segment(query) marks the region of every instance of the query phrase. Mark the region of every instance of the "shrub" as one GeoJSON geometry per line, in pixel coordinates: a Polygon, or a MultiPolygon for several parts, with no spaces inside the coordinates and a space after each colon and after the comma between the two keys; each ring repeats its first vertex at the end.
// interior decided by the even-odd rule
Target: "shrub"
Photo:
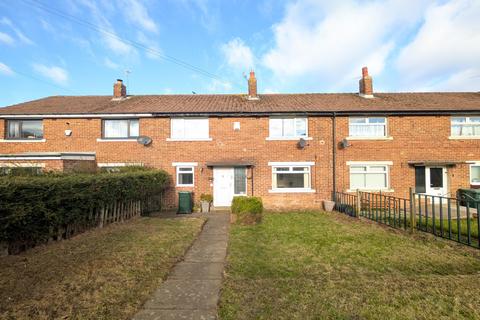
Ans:
{"type": "Polygon", "coordinates": [[[205,201],[209,203],[212,203],[213,201],[213,196],[210,194],[201,194],[200,199],[201,201],[205,201]]]}
{"type": "Polygon", "coordinates": [[[263,208],[263,204],[261,198],[257,197],[251,197],[239,196],[233,198],[231,209],[232,213],[237,215],[237,222],[244,224],[253,224],[261,222],[262,218],[263,208]]]}
{"type": "Polygon", "coordinates": [[[68,238],[70,229],[85,229],[97,226],[95,217],[101,207],[117,205],[127,206],[133,202],[141,201],[144,208],[161,195],[168,185],[169,181],[168,174],[160,170],[151,170],[147,171],[134,171],[112,174],[104,173],[98,174],[47,175],[24,177],[4,177],[0,179],[0,242],[6,242],[15,248],[29,247],[49,239],[68,238]]]}

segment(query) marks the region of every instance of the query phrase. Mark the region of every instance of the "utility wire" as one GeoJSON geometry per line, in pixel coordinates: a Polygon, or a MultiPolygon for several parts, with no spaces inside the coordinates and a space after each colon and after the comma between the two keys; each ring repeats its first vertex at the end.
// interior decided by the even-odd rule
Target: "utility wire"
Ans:
{"type": "Polygon", "coordinates": [[[169,55],[164,54],[158,50],[144,45],[142,43],[124,38],[106,29],[92,23],[56,9],[48,6],[38,1],[30,0],[21,0],[26,4],[37,8],[57,16],[70,20],[83,26],[132,46],[146,51],[160,58],[205,76],[219,81],[226,81],[225,79],[215,74],[169,55]]]}
{"type": "Polygon", "coordinates": [[[14,74],[17,74],[24,77],[31,79],[56,88],[59,89],[64,90],[76,95],[81,95],[79,92],[72,90],[68,88],[57,85],[48,81],[46,81],[36,77],[29,74],[18,71],[14,69],[15,70],[12,70],[14,74]]]}

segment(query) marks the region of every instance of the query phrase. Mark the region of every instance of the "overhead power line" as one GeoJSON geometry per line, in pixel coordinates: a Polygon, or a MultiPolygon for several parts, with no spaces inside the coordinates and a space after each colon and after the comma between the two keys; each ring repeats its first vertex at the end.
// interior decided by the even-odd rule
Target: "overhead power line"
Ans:
{"type": "Polygon", "coordinates": [[[65,19],[70,20],[81,25],[104,35],[115,39],[132,46],[146,51],[151,54],[189,70],[218,81],[227,81],[219,76],[206,70],[174,57],[163,53],[158,50],[147,46],[137,41],[124,38],[108,30],[88,21],[79,18],[52,7],[46,5],[38,1],[30,0],[22,0],[26,4],[35,7],[51,14],[59,16],[65,19]]]}

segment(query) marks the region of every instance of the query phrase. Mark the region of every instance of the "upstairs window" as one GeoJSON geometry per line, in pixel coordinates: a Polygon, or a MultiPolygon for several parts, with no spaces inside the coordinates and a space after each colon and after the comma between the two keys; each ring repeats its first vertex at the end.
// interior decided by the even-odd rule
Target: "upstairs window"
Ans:
{"type": "Polygon", "coordinates": [[[122,119],[120,120],[103,120],[103,131],[102,136],[106,139],[128,139],[137,138],[139,135],[139,119],[122,119]]]}
{"type": "Polygon", "coordinates": [[[43,139],[43,120],[7,120],[6,125],[6,139],[43,139]]]}
{"type": "Polygon", "coordinates": [[[209,118],[171,118],[171,140],[209,140],[209,118]]]}
{"type": "Polygon", "coordinates": [[[480,117],[451,117],[451,136],[461,136],[480,137],[480,117]]]}
{"type": "Polygon", "coordinates": [[[373,137],[387,137],[386,117],[356,117],[349,119],[349,137],[364,137],[368,138],[373,137]]]}
{"type": "Polygon", "coordinates": [[[307,137],[308,132],[307,123],[307,118],[269,118],[269,137],[278,139],[287,138],[303,138],[307,137]]]}

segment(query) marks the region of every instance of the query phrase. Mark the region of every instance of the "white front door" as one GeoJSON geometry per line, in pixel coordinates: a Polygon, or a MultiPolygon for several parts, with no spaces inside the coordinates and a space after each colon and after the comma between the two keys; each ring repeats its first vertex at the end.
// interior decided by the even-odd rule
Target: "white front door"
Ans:
{"type": "Polygon", "coordinates": [[[234,195],[234,168],[226,168],[221,167],[213,169],[213,173],[214,195],[213,194],[214,202],[214,206],[219,207],[223,207],[230,206],[234,195]]]}
{"type": "Polygon", "coordinates": [[[446,196],[448,192],[447,185],[447,172],[446,167],[425,167],[426,194],[436,196],[446,196]]]}

